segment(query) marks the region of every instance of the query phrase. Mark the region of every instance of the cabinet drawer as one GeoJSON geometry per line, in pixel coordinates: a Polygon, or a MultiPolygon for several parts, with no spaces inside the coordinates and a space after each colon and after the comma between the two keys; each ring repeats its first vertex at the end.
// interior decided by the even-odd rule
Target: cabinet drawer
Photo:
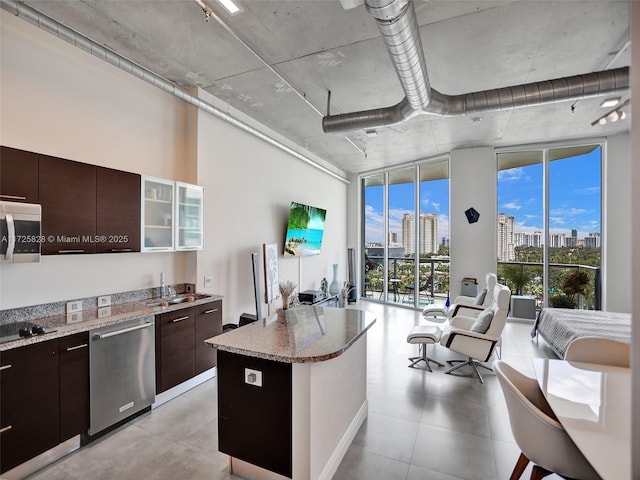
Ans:
{"type": "Polygon", "coordinates": [[[195,364],[196,374],[201,373],[215,366],[217,361],[217,349],[205,344],[204,340],[222,333],[222,300],[219,300],[195,307],[196,314],[195,323],[195,364]]]}

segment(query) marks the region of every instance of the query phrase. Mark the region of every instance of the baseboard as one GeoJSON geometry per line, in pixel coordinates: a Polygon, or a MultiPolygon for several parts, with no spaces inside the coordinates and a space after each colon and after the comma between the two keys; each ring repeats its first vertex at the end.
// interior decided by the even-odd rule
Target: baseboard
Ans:
{"type": "Polygon", "coordinates": [[[0,476],[1,480],[21,480],[76,450],[80,448],[80,435],[77,435],[45,452],[6,472],[0,476]]]}
{"type": "Polygon", "coordinates": [[[535,323],[535,319],[522,318],[518,317],[508,317],[506,321],[516,323],[521,323],[533,325],[535,323]]]}
{"type": "Polygon", "coordinates": [[[331,480],[335,474],[341,462],[360,428],[366,419],[368,414],[368,400],[365,400],[347,429],[345,433],[319,475],[317,480],[331,480]]]}
{"type": "Polygon", "coordinates": [[[217,367],[212,368],[184,382],[155,396],[155,401],[151,406],[152,410],[193,388],[216,376],[217,371],[217,367]]]}

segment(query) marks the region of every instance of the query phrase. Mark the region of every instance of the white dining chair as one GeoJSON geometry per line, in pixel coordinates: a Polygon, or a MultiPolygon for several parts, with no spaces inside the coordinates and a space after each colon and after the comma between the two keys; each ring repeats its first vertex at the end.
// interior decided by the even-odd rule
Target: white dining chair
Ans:
{"type": "Polygon", "coordinates": [[[493,369],[499,381],[506,401],[512,432],[521,453],[509,480],[519,480],[530,461],[534,463],[530,479],[537,480],[553,473],[569,478],[585,480],[601,480],[601,478],[582,454],[555,416],[536,380],[522,374],[503,361],[499,360],[494,362],[493,369]]]}

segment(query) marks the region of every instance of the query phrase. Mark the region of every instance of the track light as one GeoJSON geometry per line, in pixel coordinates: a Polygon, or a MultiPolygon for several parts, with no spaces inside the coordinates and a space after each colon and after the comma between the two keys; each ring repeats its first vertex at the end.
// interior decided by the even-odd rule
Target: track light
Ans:
{"type": "Polygon", "coordinates": [[[622,120],[626,118],[626,113],[622,109],[630,103],[629,98],[626,101],[618,106],[612,110],[606,113],[591,123],[591,126],[600,125],[604,125],[611,122],[617,122],[618,120],[622,120]]]}

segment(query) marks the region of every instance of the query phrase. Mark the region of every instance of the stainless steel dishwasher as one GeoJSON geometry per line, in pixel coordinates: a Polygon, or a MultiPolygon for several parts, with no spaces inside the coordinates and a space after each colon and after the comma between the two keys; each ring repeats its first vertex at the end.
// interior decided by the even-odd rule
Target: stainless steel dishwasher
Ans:
{"type": "Polygon", "coordinates": [[[90,426],[88,434],[92,436],[113,425],[150,406],[155,400],[155,336],[154,315],[91,330],[90,337],[90,426]]]}

